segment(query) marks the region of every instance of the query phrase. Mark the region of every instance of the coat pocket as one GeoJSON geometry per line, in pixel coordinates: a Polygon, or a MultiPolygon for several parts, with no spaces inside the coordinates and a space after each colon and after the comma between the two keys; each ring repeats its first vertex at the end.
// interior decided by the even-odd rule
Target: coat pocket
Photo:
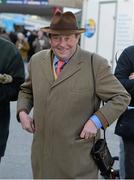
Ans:
{"type": "Polygon", "coordinates": [[[72,146],[72,155],[73,153],[72,162],[72,168],[75,175],[75,177],[81,177],[82,174],[87,174],[91,172],[89,171],[94,171],[94,168],[95,164],[92,159],[90,153],[91,149],[93,145],[93,139],[79,139],[75,140],[72,146]]]}

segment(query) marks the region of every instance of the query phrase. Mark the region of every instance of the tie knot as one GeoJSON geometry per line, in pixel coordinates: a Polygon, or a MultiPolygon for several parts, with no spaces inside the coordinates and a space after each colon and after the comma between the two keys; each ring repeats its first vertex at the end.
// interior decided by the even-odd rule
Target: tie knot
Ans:
{"type": "Polygon", "coordinates": [[[58,61],[58,65],[61,66],[64,64],[64,61],[60,59],[58,61]]]}

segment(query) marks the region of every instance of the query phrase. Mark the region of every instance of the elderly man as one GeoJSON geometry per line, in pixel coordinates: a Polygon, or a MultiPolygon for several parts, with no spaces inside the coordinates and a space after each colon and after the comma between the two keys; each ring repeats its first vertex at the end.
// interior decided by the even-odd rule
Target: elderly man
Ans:
{"type": "Polygon", "coordinates": [[[84,178],[92,179],[98,177],[98,170],[96,165],[90,155],[94,137],[99,138],[99,132],[101,127],[106,128],[125,110],[129,102],[129,95],[111,72],[106,60],[96,54],[93,55],[93,68],[91,62],[91,53],[83,50],[78,45],[80,34],[85,31],[85,29],[77,27],[76,19],[73,13],[69,12],[61,13],[62,12],[57,12],[52,19],[50,27],[41,28],[43,31],[49,34],[49,39],[51,46],[51,50],[44,50],[32,56],[29,69],[29,79],[21,86],[21,90],[19,94],[17,115],[22,125],[22,128],[30,132],[34,133],[32,148],[32,160],[33,176],[38,179],[55,178],[68,179],[79,178],[83,179],[84,178]],[[28,115],[33,106],[33,119],[28,115]],[[100,107],[101,99],[107,103],[102,107],[100,107]],[[95,79],[93,79],[92,69],[94,69],[95,75],[95,79]],[[96,90],[94,91],[94,85],[96,90]]]}

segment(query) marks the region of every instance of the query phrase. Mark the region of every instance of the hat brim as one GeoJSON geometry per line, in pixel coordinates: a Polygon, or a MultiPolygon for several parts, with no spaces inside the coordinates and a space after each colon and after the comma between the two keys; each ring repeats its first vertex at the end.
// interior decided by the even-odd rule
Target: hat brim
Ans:
{"type": "Polygon", "coordinates": [[[43,30],[41,31],[51,34],[79,34],[84,32],[87,30],[85,28],[81,28],[76,30],[58,30],[50,29],[50,27],[45,27],[40,29],[43,30]]]}

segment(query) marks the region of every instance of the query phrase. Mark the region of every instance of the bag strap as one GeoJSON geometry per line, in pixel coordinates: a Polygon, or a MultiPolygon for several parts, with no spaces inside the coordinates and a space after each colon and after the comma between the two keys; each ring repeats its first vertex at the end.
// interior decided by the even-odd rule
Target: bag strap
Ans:
{"type": "MultiPolygon", "coordinates": [[[[91,56],[91,65],[92,69],[91,67],[92,71],[93,81],[94,95],[94,113],[96,111],[95,106],[96,102],[95,104],[96,100],[95,95],[96,90],[95,81],[95,74],[93,62],[94,53],[92,53],[91,56]]],[[[104,139],[106,139],[105,130],[106,129],[103,129],[104,135],[104,139]]],[[[104,101],[102,101],[103,106],[104,105],[104,101]]]]}

